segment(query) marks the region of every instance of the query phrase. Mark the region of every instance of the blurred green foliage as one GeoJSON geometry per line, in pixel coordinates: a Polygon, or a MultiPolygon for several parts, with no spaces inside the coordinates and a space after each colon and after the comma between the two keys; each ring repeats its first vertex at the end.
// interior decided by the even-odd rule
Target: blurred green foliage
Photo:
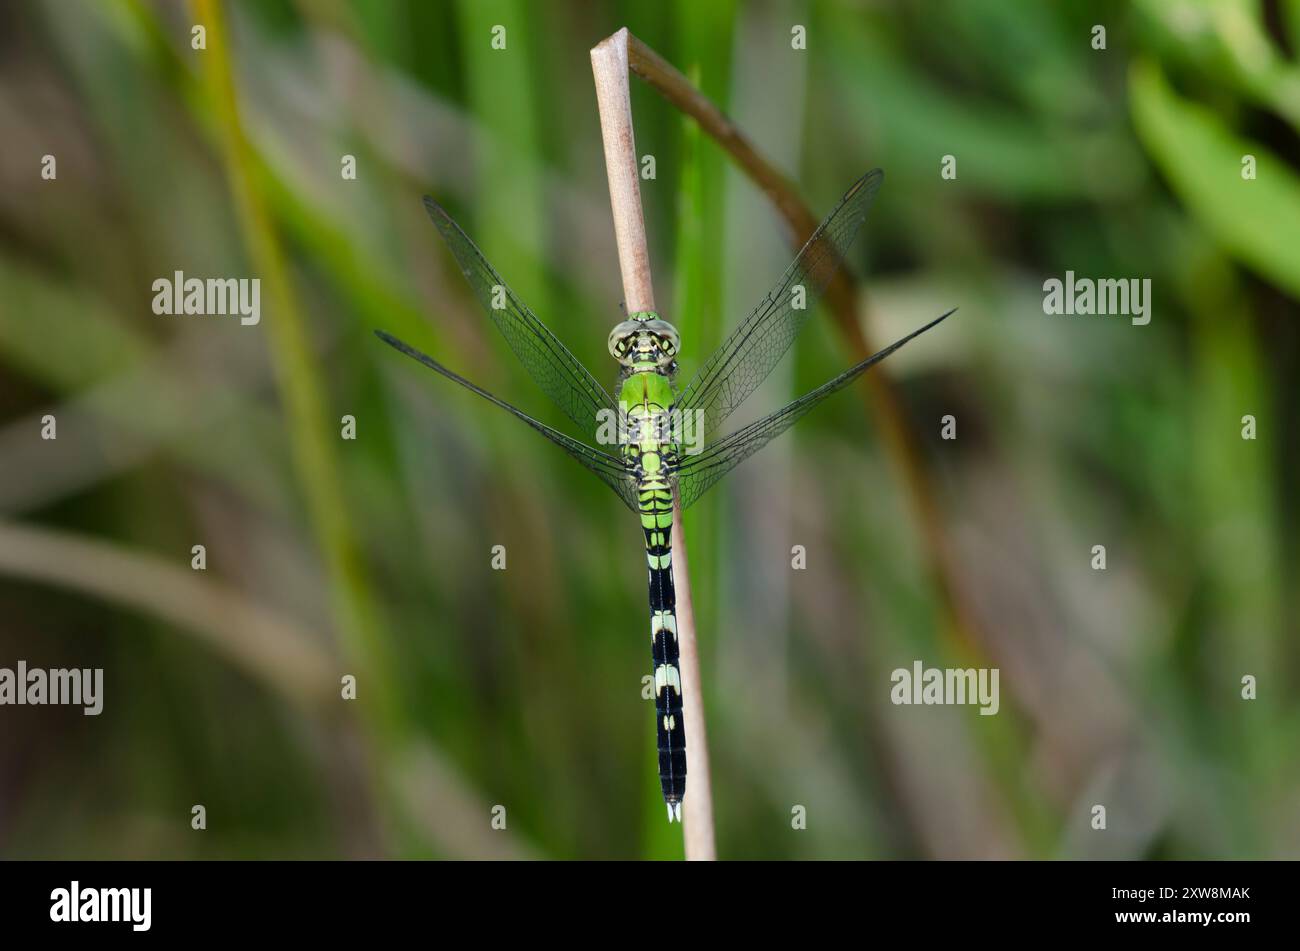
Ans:
{"type": "MultiPolygon", "coordinates": [[[[479,312],[419,205],[424,192],[445,203],[513,287],[599,377],[614,382],[605,343],[621,294],[587,50],[624,24],[684,72],[785,169],[819,216],[861,172],[880,165],[887,179],[851,263],[866,280],[862,314],[874,340],[890,340],[954,304],[961,314],[889,362],[934,473],[959,586],[978,635],[968,656],[940,635],[939,607],[904,488],[856,399],[839,397],[739,471],[686,516],[709,717],[720,855],[727,857],[1295,857],[1300,851],[1297,456],[1300,268],[1300,2],[1188,0],[1085,4],[1017,2],[593,3],[457,2],[29,3],[0,12],[0,175],[0,665],[105,667],[106,712],[0,707],[0,855],[7,857],[679,857],[680,833],[664,823],[653,760],[641,543],[635,522],[596,481],[510,419],[388,352],[370,330],[392,331],[546,422],[564,428],[479,312]],[[1001,669],[1001,712],[891,705],[889,672],[917,661],[1001,669]],[[154,316],[151,283],[174,272],[263,279],[263,321],[154,316]],[[1092,278],[1150,278],[1153,321],[1044,315],[1041,283],[1069,271],[1092,278]],[[176,597],[194,544],[207,546],[209,598],[176,597]],[[358,675],[357,700],[338,698],[343,675],[358,675]],[[956,442],[938,438],[944,414],[958,418],[956,442]],[[207,831],[189,828],[193,804],[207,806],[207,831]],[[357,440],[337,439],[345,413],[357,418],[357,440]],[[791,571],[791,546],[806,547],[808,570],[791,571]],[[39,438],[44,415],[58,418],[58,440],[39,438]],[[492,546],[506,546],[507,570],[490,570],[492,546]],[[1258,678],[1258,700],[1240,699],[1245,675],[1258,678]],[[793,25],[807,27],[807,49],[790,48],[793,25]],[[1107,806],[1107,831],[1090,826],[1096,803],[1107,806]]],[[[660,306],[682,331],[686,374],[765,293],[791,257],[775,215],[711,140],[634,80],[637,149],[656,163],[642,189],[660,306]]],[[[751,402],[762,412],[827,379],[850,360],[823,320],[751,402]]]]}

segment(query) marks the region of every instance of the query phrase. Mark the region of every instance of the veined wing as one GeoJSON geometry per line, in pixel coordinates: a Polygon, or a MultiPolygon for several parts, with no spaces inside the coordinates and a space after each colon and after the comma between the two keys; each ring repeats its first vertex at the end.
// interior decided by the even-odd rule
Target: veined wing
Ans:
{"type": "Polygon", "coordinates": [[[682,391],[677,406],[704,412],[705,435],[711,434],[768,375],[799,333],[821,294],[841,264],[847,250],[860,227],[883,178],[883,171],[875,169],[858,180],[811,236],[789,268],[765,298],[704,363],[682,391]]]}
{"type": "Polygon", "coordinates": [[[823,400],[846,386],[868,369],[916,337],[940,323],[953,313],[955,309],[947,312],[765,418],[749,425],[711,444],[695,455],[686,456],[676,467],[681,506],[685,509],[732,469],[763,447],[823,400]]]}
{"type": "Polygon", "coordinates": [[[511,413],[563,449],[571,456],[596,475],[617,494],[630,509],[638,511],[638,502],[635,481],[621,460],[562,433],[538,421],[448,369],[426,354],[383,331],[375,330],[376,335],[391,346],[447,378],[511,413]]]}
{"type": "Polygon", "coordinates": [[[598,427],[598,412],[603,409],[616,412],[617,407],[612,397],[577,359],[509,288],[471,240],[441,206],[425,195],[424,204],[431,218],[450,248],[475,294],[522,364],[533,379],[576,425],[585,437],[595,440],[598,427]]]}

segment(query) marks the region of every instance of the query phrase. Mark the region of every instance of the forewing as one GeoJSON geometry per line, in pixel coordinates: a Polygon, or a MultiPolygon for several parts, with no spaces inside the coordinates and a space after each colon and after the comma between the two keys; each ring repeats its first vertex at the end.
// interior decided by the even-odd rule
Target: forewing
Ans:
{"type": "Polygon", "coordinates": [[[688,507],[721,478],[746,459],[782,433],[823,400],[846,386],[868,369],[916,337],[940,323],[955,311],[950,310],[939,317],[763,419],[755,422],[705,447],[700,453],[684,457],[675,467],[682,509],[688,507]]]}
{"type": "Polygon", "coordinates": [[[702,411],[705,434],[711,434],[765,379],[790,346],[838,268],[866,216],[884,175],[878,168],[859,179],[812,235],[789,268],[758,306],[702,365],[681,393],[677,406],[702,411]]]}
{"type": "Polygon", "coordinates": [[[455,382],[515,416],[564,450],[572,457],[597,476],[616,493],[631,510],[638,511],[638,502],[634,478],[620,459],[570,437],[534,419],[515,407],[493,395],[450,370],[426,354],[383,331],[376,330],[376,335],[395,349],[409,356],[443,376],[455,382]]]}
{"type": "Polygon", "coordinates": [[[431,218],[456,258],[465,277],[484,308],[530,376],[576,425],[585,437],[595,440],[599,422],[598,412],[603,409],[614,412],[617,406],[609,394],[577,359],[511,290],[471,240],[441,206],[426,195],[423,202],[431,218]]]}

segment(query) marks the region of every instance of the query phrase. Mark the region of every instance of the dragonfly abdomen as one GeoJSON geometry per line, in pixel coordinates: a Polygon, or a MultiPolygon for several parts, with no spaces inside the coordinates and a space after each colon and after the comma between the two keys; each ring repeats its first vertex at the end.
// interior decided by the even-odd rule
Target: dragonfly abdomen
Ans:
{"type": "Polygon", "coordinates": [[[656,713],[656,727],[659,776],[670,819],[680,819],[680,803],[685,793],[686,759],[673,574],[671,532],[673,515],[672,490],[666,479],[657,474],[643,476],[638,483],[638,497],[646,548],[656,713]]]}
{"type": "Polygon", "coordinates": [[[680,804],[685,792],[686,756],[672,555],[673,491],[670,480],[677,457],[675,444],[664,439],[672,393],[668,379],[651,362],[637,363],[633,372],[624,380],[620,393],[622,405],[627,407],[629,430],[623,449],[624,464],[635,474],[638,508],[645,537],[648,578],[659,778],[670,821],[681,818],[680,804]]]}

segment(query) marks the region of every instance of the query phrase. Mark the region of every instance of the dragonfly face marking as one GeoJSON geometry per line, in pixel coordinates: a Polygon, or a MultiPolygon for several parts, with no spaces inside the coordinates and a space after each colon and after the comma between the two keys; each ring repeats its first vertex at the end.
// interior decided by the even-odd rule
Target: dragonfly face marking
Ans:
{"type": "Polygon", "coordinates": [[[680,337],[675,327],[670,323],[661,319],[653,312],[646,311],[633,314],[630,318],[617,324],[610,334],[608,342],[609,353],[627,370],[633,372],[659,372],[670,368],[675,371],[675,360],[680,347],[680,337]]]}

